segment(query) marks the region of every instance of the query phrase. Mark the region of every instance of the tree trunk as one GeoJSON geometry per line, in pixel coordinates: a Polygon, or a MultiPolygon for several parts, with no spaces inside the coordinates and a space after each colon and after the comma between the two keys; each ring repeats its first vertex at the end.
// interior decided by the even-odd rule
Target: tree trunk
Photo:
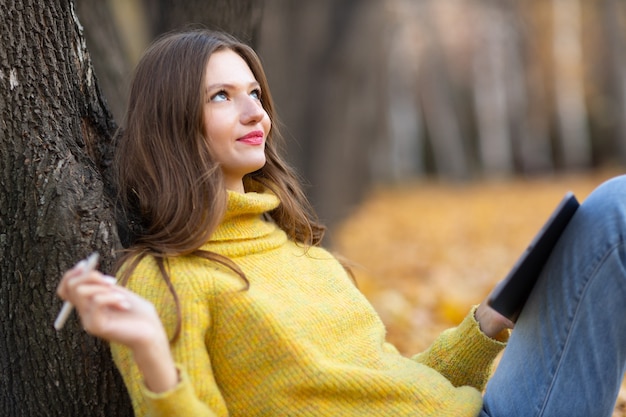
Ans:
{"type": "Polygon", "coordinates": [[[84,26],[84,33],[87,45],[93,64],[98,84],[106,98],[107,104],[116,120],[122,120],[125,108],[131,73],[134,63],[131,58],[129,49],[123,37],[111,1],[93,0],[75,0],[76,8],[80,21],[84,26]]]}
{"type": "Polygon", "coordinates": [[[437,176],[452,180],[467,180],[471,175],[471,168],[469,147],[463,135],[460,119],[455,106],[455,89],[452,84],[440,34],[434,22],[437,11],[436,5],[430,3],[420,21],[426,33],[431,33],[432,37],[425,48],[419,70],[418,79],[418,88],[420,103],[432,153],[433,163],[437,176]]]}
{"type": "Polygon", "coordinates": [[[520,80],[512,78],[510,70],[513,69],[508,58],[511,51],[510,27],[505,20],[505,14],[501,4],[493,4],[489,2],[484,4],[480,11],[475,12],[478,44],[474,52],[473,72],[474,86],[473,90],[474,94],[478,133],[478,147],[480,158],[481,168],[485,175],[510,175],[513,171],[513,156],[511,134],[509,120],[509,97],[507,97],[507,83],[513,83],[520,80]]]}
{"type": "Polygon", "coordinates": [[[419,106],[417,77],[422,53],[420,45],[424,43],[425,34],[420,33],[419,17],[424,8],[412,0],[398,0],[390,3],[392,7],[388,24],[390,28],[390,39],[386,54],[381,57],[387,64],[386,78],[388,127],[390,131],[378,141],[379,146],[375,149],[371,157],[372,169],[377,180],[394,181],[401,181],[426,174],[426,167],[424,161],[425,135],[419,106]]]}
{"type": "MultiPolygon", "coordinates": [[[[0,0],[0,39],[0,165],[0,313],[0,416],[133,416],[130,402],[123,384],[111,360],[106,344],[86,334],[73,315],[62,331],[56,332],[52,325],[62,303],[54,293],[62,272],[93,251],[101,253],[100,269],[111,272],[115,251],[120,247],[109,198],[112,194],[109,169],[114,149],[112,137],[117,128],[99,90],[81,27],[71,2],[60,0],[26,0],[19,2],[0,0]]],[[[249,27],[251,21],[243,19],[224,29],[237,33],[238,28],[249,27]]],[[[211,16],[220,15],[220,4],[201,10],[211,16]]]]}
{"type": "Polygon", "coordinates": [[[371,180],[369,158],[374,144],[380,137],[385,128],[385,108],[383,86],[386,63],[382,57],[388,45],[383,25],[385,16],[384,3],[377,0],[359,0],[300,2],[275,0],[268,1],[259,50],[264,61],[280,117],[287,127],[283,131],[287,139],[288,158],[311,186],[307,192],[323,221],[331,225],[344,217],[360,199],[371,180]]]}
{"type": "Polygon", "coordinates": [[[520,67],[525,74],[523,98],[525,110],[520,110],[526,126],[524,135],[519,142],[517,147],[519,154],[519,166],[521,173],[526,174],[551,173],[554,168],[552,146],[550,140],[549,128],[550,100],[546,91],[548,82],[543,66],[545,64],[542,53],[542,45],[549,36],[545,27],[538,17],[546,15],[541,11],[549,8],[550,4],[544,4],[544,0],[536,0],[532,1],[517,2],[516,7],[521,17],[520,21],[526,23],[526,33],[519,22],[517,26],[518,33],[524,46],[520,54],[522,63],[520,67]]]}
{"type": "Polygon", "coordinates": [[[263,15],[264,1],[244,0],[187,0],[183,1],[173,0],[144,0],[145,9],[147,14],[152,37],[157,36],[162,33],[189,25],[199,25],[217,30],[225,30],[238,38],[254,47],[260,30],[261,19],[263,15]]]}
{"type": "Polygon", "coordinates": [[[583,65],[581,38],[581,9],[580,0],[552,0],[553,10],[554,33],[553,46],[555,73],[554,77],[555,83],[556,108],[560,138],[560,148],[564,168],[588,168],[591,163],[590,142],[586,106],[584,100],[584,90],[582,69],[583,65]]]}
{"type": "Polygon", "coordinates": [[[626,162],[626,58],[624,54],[626,43],[624,32],[620,23],[624,16],[624,3],[616,0],[604,0],[602,3],[603,7],[602,22],[607,46],[605,51],[606,73],[605,81],[608,86],[607,94],[613,114],[614,131],[611,136],[616,155],[615,161],[622,164],[626,162]]]}
{"type": "Polygon", "coordinates": [[[54,293],[62,271],[95,250],[102,255],[102,270],[110,270],[115,250],[119,247],[110,204],[106,198],[104,181],[113,151],[111,139],[115,126],[99,94],[81,28],[70,3],[48,0],[16,2],[0,0],[2,50],[0,54],[0,191],[0,322],[2,338],[0,344],[0,416],[72,415],[131,416],[129,401],[103,343],[84,333],[74,319],[58,334],[51,325],[62,304],[54,293]]]}

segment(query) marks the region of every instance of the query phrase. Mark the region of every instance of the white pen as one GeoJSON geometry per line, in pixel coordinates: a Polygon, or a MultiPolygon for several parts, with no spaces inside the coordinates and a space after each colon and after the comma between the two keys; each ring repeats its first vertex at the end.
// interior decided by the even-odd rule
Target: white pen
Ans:
{"type": "MultiPolygon", "coordinates": [[[[58,331],[62,329],[69,316],[73,309],[72,303],[68,301],[65,301],[54,323],[54,328],[58,331]]],[[[88,274],[95,269],[99,258],[99,255],[96,251],[87,258],[79,263],[84,263],[82,277],[88,274]]]]}

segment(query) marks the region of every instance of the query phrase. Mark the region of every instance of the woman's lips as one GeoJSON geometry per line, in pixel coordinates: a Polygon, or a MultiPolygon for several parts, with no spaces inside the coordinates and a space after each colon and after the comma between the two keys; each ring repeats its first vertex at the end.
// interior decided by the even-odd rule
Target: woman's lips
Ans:
{"type": "Polygon", "coordinates": [[[264,133],[261,131],[253,131],[237,139],[237,141],[252,145],[258,145],[263,144],[264,140],[264,133]]]}

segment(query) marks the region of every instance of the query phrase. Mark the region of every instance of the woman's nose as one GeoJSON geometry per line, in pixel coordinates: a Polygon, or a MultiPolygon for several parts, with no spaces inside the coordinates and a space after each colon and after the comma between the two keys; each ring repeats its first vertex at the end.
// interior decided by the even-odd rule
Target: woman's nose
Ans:
{"type": "Polygon", "coordinates": [[[252,123],[256,123],[263,119],[266,113],[259,101],[251,97],[246,97],[243,101],[241,105],[241,119],[244,124],[252,123]]]}

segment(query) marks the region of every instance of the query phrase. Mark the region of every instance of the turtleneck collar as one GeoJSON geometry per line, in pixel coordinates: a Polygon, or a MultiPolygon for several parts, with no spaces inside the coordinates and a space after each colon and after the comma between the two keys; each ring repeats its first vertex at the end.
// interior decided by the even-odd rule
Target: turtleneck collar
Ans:
{"type": "Polygon", "coordinates": [[[267,191],[261,193],[257,192],[240,193],[228,190],[228,197],[227,208],[222,221],[211,237],[210,241],[201,248],[230,257],[242,256],[271,249],[284,243],[286,236],[275,224],[263,218],[263,214],[272,210],[279,206],[280,202],[277,196],[267,191]]]}

